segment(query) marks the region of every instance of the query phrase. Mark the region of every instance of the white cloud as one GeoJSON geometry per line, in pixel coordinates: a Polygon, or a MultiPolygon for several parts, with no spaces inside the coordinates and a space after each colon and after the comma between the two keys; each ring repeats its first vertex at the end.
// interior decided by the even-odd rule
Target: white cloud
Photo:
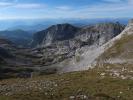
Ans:
{"type": "Polygon", "coordinates": [[[4,2],[0,2],[0,7],[3,7],[12,6],[12,3],[4,2]]]}
{"type": "Polygon", "coordinates": [[[61,10],[71,10],[72,8],[68,6],[59,6],[57,7],[56,8],[56,9],[61,10]]]}
{"type": "Polygon", "coordinates": [[[105,2],[117,3],[122,2],[122,0],[102,0],[105,2]]]}
{"type": "Polygon", "coordinates": [[[131,2],[133,3],[133,0],[130,0],[124,2],[124,0],[105,0],[109,2],[109,1],[113,3],[102,3],[95,5],[80,7],[74,8],[69,10],[55,9],[57,10],[53,12],[58,13],[56,14],[60,16],[57,17],[75,18],[97,18],[112,17],[130,17],[128,16],[132,17],[133,16],[132,12],[133,8],[133,5],[132,6],[131,2]],[[130,1],[130,3],[128,2],[130,1]]]}
{"type": "Polygon", "coordinates": [[[17,12],[18,10],[17,14],[16,12],[10,12],[10,13],[6,10],[9,15],[15,15],[11,17],[14,18],[32,18],[52,18],[95,18],[112,17],[122,17],[133,16],[132,12],[133,8],[133,0],[101,0],[109,3],[104,3],[104,2],[93,5],[86,6],[77,6],[76,8],[72,6],[66,5],[62,5],[55,7],[48,6],[44,4],[30,3],[24,3],[14,2],[10,3],[4,2],[6,3],[0,2],[0,7],[9,7],[9,9],[11,8],[18,9],[17,12]],[[33,8],[31,9],[29,11],[29,8],[33,8]],[[19,13],[19,11],[20,11],[22,12],[19,13]],[[46,9],[43,8],[47,7],[46,8],[46,9]],[[34,8],[36,9],[33,9],[34,8]]]}
{"type": "Polygon", "coordinates": [[[28,9],[32,9],[45,7],[47,6],[45,4],[41,4],[37,3],[39,4],[35,3],[17,3],[18,0],[15,0],[15,2],[0,2],[0,8],[10,7],[11,8],[15,8],[28,9]]]}
{"type": "Polygon", "coordinates": [[[26,9],[30,8],[29,9],[37,8],[41,8],[45,6],[46,5],[41,4],[37,4],[31,3],[33,4],[16,4],[12,7],[19,8],[26,9]]]}
{"type": "Polygon", "coordinates": [[[18,0],[0,0],[0,2],[18,2],[18,0]]]}

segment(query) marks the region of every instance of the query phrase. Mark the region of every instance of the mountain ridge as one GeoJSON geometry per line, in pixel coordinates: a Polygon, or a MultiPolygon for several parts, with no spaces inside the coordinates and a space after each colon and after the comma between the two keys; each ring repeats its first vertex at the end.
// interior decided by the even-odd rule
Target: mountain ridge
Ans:
{"type": "MultiPolygon", "coordinates": [[[[55,31],[56,36],[58,37],[58,35],[60,35],[59,37],[61,38],[59,39],[60,42],[60,39],[62,39],[63,40],[63,38],[62,37],[60,37],[62,35],[58,33],[61,31],[61,30],[58,30],[58,29],[62,29],[63,26],[70,27],[69,31],[72,31],[72,32],[70,32],[70,34],[67,34],[67,35],[70,35],[70,38],[68,38],[68,40],[72,38],[75,38],[75,36],[77,36],[77,35],[81,35],[85,33],[85,34],[89,34],[89,33],[96,33],[97,32],[97,33],[101,33],[104,32],[105,29],[105,26],[107,28],[109,27],[110,28],[110,30],[114,30],[114,32],[113,31],[112,32],[109,32],[109,29],[107,33],[110,33],[110,35],[111,35],[111,33],[115,33],[113,34],[114,36],[110,36],[113,37],[119,34],[118,33],[120,33],[124,29],[125,26],[120,24],[120,23],[99,23],[100,24],[92,25],[87,27],[83,27],[84,28],[74,27],[73,25],[66,23],[65,24],[57,24],[57,25],[53,25],[45,30],[47,30],[41,31],[37,33],[34,35],[35,38],[33,38],[33,42],[35,41],[35,42],[37,42],[37,40],[39,41],[39,44],[41,44],[42,41],[42,44],[44,44],[45,45],[45,41],[43,41],[43,38],[48,38],[47,35],[49,36],[49,38],[54,38],[54,37],[57,38],[53,35],[52,34],[54,34],[55,31]],[[50,31],[52,30],[56,30],[52,33],[50,31]],[[40,36],[40,38],[38,40],[37,37],[39,37],[40,36]],[[57,31],[58,34],[56,34],[56,31],[57,31]],[[51,34],[51,36],[48,35],[48,34],[51,34]],[[116,28],[116,30],[112,28],[116,28]],[[117,30],[118,32],[115,32],[117,30]],[[120,25],[121,27],[119,27],[120,25]],[[74,30],[73,32],[72,30],[74,30]],[[57,30],[56,29],[57,28],[57,30]],[[102,28],[104,28],[102,29],[102,28]],[[41,35],[43,35],[41,36],[41,35]],[[40,41],[39,40],[40,39],[40,41]],[[101,29],[101,30],[100,29],[101,29]],[[59,31],[59,32],[58,32],[59,31]],[[45,35],[46,34],[46,35],[45,35]]],[[[68,29],[67,30],[65,30],[65,27],[64,27],[64,30],[62,30],[62,31],[64,31],[64,32],[62,32],[62,34],[64,33],[65,36],[65,32],[67,32],[68,31],[68,29]]],[[[44,39],[44,40],[46,40],[46,39],[44,39]]],[[[34,43],[31,43],[34,44],[34,43]]],[[[106,34],[106,32],[105,33],[106,34]]],[[[58,38],[57,39],[58,40],[58,38]]],[[[88,37],[88,36],[87,36],[88,37]]],[[[55,40],[56,40],[56,39],[55,40]]]]}

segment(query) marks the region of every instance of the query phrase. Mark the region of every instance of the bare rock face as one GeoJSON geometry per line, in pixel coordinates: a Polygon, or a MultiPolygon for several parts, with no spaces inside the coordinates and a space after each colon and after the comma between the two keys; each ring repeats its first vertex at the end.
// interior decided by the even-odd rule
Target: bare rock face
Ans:
{"type": "Polygon", "coordinates": [[[76,37],[78,38],[82,40],[82,41],[89,42],[89,44],[94,44],[101,45],[105,43],[122,32],[124,30],[125,26],[118,23],[100,23],[102,24],[98,24],[83,28],[82,30],[77,33],[80,34],[76,37]]]}
{"type": "Polygon", "coordinates": [[[58,25],[54,25],[43,31],[36,33],[34,36],[32,44],[34,46],[38,45],[42,45],[46,46],[44,45],[49,45],[57,41],[67,40],[73,38],[75,34],[75,33],[80,29],[69,24],[56,24],[58,25]]]}

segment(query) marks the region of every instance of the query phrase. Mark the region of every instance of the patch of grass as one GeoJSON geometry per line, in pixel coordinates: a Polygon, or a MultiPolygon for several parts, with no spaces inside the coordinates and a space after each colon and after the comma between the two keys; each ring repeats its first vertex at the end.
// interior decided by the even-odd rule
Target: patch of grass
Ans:
{"type": "Polygon", "coordinates": [[[0,96],[0,100],[14,100],[12,98],[5,96],[0,96]]]}
{"type": "MultiPolygon", "coordinates": [[[[24,80],[22,79],[6,80],[2,81],[10,85],[17,83],[18,80],[21,82],[26,81],[26,83],[30,81],[38,81],[38,83],[44,81],[50,81],[55,82],[58,86],[56,87],[52,86],[50,90],[48,87],[48,89],[46,88],[40,91],[41,90],[36,90],[33,88],[32,90],[28,90],[28,88],[26,91],[15,93],[16,94],[9,96],[12,98],[14,98],[14,100],[69,100],[69,97],[72,96],[81,95],[85,95],[89,97],[90,97],[94,98],[89,100],[97,100],[96,98],[100,98],[99,100],[133,100],[133,94],[132,96],[133,88],[133,80],[128,80],[130,79],[123,80],[119,78],[113,78],[107,75],[103,78],[99,74],[104,72],[104,70],[99,68],[99,69],[96,68],[88,71],[79,72],[75,72],[63,74],[58,74],[43,76],[38,77],[30,79],[24,80]],[[115,99],[110,99],[113,98],[115,99]]],[[[25,85],[25,83],[22,84],[25,85]]]]}

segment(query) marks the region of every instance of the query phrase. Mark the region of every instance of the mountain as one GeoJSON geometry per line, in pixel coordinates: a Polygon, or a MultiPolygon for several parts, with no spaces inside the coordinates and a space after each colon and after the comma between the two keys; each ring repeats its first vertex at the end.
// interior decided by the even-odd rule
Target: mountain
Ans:
{"type": "Polygon", "coordinates": [[[92,61],[90,60],[89,59],[90,62],[86,61],[87,60],[89,56],[82,57],[82,54],[87,51],[88,48],[90,52],[92,49],[92,47],[96,47],[96,48],[102,45],[107,42],[111,39],[119,34],[124,30],[125,26],[120,24],[121,23],[99,23],[99,24],[82,27],[83,28],[76,27],[70,24],[60,24],[54,25],[45,30],[41,31],[37,33],[33,36],[32,46],[34,46],[34,50],[32,51],[36,52],[38,52],[34,55],[39,54],[40,57],[39,62],[39,63],[47,67],[54,68],[62,72],[78,70],[81,70],[85,68],[83,66],[87,65],[92,61]],[[67,62],[67,65],[65,65],[65,62],[67,62]],[[76,65],[76,69],[75,67],[76,65]]]}
{"type": "Polygon", "coordinates": [[[95,41],[96,41],[100,38],[102,37],[106,38],[102,41],[106,42],[112,38],[116,36],[123,30],[125,26],[120,24],[121,23],[99,23],[101,24],[92,25],[81,28],[76,27],[69,24],[60,24],[54,25],[43,31],[41,31],[35,34],[34,35],[32,44],[37,45],[41,44],[45,45],[55,43],[56,41],[60,41],[74,39],[74,38],[79,39],[82,41],[86,41],[87,43],[87,40],[90,40],[90,38],[95,41]]]}
{"type": "Polygon", "coordinates": [[[45,30],[39,32],[34,35],[32,45],[38,45],[42,43],[44,44],[42,45],[48,45],[55,42],[56,41],[67,40],[73,38],[75,34],[75,33],[80,29],[69,24],[56,24],[58,25],[54,25],[50,27],[45,30]]]}
{"type": "Polygon", "coordinates": [[[118,22],[115,23],[101,23],[97,24],[84,27],[79,31],[76,37],[77,38],[81,40],[81,41],[85,41],[88,42],[88,41],[92,43],[93,44],[95,44],[98,43],[96,44],[101,45],[105,43],[114,37],[121,33],[121,31],[126,27],[118,22]]]}
{"type": "Polygon", "coordinates": [[[16,45],[19,46],[24,46],[22,47],[26,46],[25,47],[29,45],[27,44],[31,41],[32,37],[32,33],[27,32],[22,30],[14,30],[10,31],[6,30],[4,31],[0,31],[0,37],[6,38],[7,39],[11,41],[16,45]]]}

